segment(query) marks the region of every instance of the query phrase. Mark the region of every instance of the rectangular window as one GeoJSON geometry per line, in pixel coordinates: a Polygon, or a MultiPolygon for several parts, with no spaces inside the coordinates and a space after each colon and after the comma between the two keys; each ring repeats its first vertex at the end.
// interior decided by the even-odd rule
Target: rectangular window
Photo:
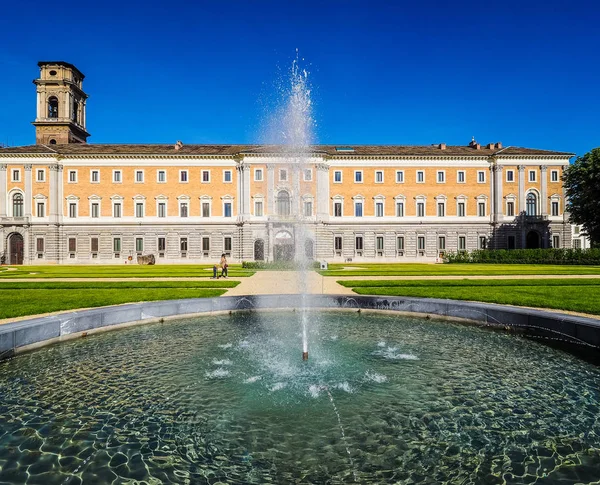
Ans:
{"type": "Polygon", "coordinates": [[[210,181],[210,171],[208,170],[202,170],[201,175],[201,179],[202,183],[209,183],[210,181]]]}
{"type": "Polygon", "coordinates": [[[159,237],[158,240],[158,251],[162,252],[166,251],[166,238],[164,237],[159,237]]]}
{"type": "Polygon", "coordinates": [[[37,217],[45,217],[45,204],[42,202],[38,202],[37,205],[37,217]]]}
{"type": "Polygon", "coordinates": [[[553,248],[559,248],[560,246],[560,236],[556,235],[553,235],[552,242],[553,248]]]}
{"type": "Polygon", "coordinates": [[[466,178],[465,171],[458,171],[457,174],[457,183],[464,183],[466,182],[466,178]]]}
{"type": "Polygon", "coordinates": [[[487,245],[487,237],[485,236],[479,236],[478,240],[479,244],[479,246],[478,244],[479,249],[486,249],[487,245]]]}
{"type": "Polygon", "coordinates": [[[257,181],[263,181],[263,169],[255,169],[254,174],[254,180],[257,181]]]}
{"type": "Polygon", "coordinates": [[[113,252],[117,253],[121,252],[121,238],[116,237],[116,238],[113,239],[113,252]]]}
{"type": "Polygon", "coordinates": [[[534,170],[530,170],[529,173],[529,182],[535,182],[536,180],[536,171],[534,170]]]}
{"type": "Polygon", "coordinates": [[[224,238],[224,250],[227,252],[231,252],[232,250],[232,238],[229,236],[228,236],[224,238]]]}
{"type": "Polygon", "coordinates": [[[143,252],[144,243],[143,238],[139,237],[135,239],[135,244],[136,252],[143,252]]]}
{"type": "Polygon", "coordinates": [[[231,183],[232,181],[232,171],[230,170],[224,170],[223,175],[223,182],[226,183],[231,183]]]}
{"type": "Polygon", "coordinates": [[[188,248],[188,239],[187,237],[184,237],[180,238],[180,251],[183,252],[187,252],[188,248]]]}
{"type": "Polygon", "coordinates": [[[358,251],[362,251],[363,249],[363,236],[356,236],[355,239],[355,249],[358,251]]]}
{"type": "Polygon", "coordinates": [[[557,201],[552,201],[551,204],[551,215],[554,216],[558,216],[559,214],[559,202],[557,201]]]}
{"type": "Polygon", "coordinates": [[[157,216],[162,218],[166,217],[166,203],[162,202],[159,202],[158,205],[158,212],[157,216]]]}
{"type": "Polygon", "coordinates": [[[479,217],[483,217],[486,215],[485,204],[486,203],[480,202],[478,204],[478,215],[479,217]]]}
{"type": "Polygon", "coordinates": [[[90,246],[92,254],[93,253],[97,253],[99,249],[99,238],[97,237],[92,237],[90,241],[90,246]]]}
{"type": "Polygon", "coordinates": [[[287,169],[280,169],[279,172],[279,180],[282,181],[287,181],[287,169]]]}
{"type": "Polygon", "coordinates": [[[77,216],[77,204],[75,203],[69,203],[69,217],[72,218],[76,218],[77,216]]]}
{"type": "Polygon", "coordinates": [[[188,181],[188,171],[186,170],[181,170],[180,173],[180,183],[187,183],[188,181]]]}
{"type": "Polygon", "coordinates": [[[340,236],[335,236],[334,239],[334,247],[336,251],[341,251],[342,249],[342,237],[340,236]]]}
{"type": "Polygon", "coordinates": [[[36,250],[39,254],[40,253],[44,252],[44,238],[40,237],[39,236],[36,240],[36,250]]]}
{"type": "Polygon", "coordinates": [[[466,250],[466,237],[464,236],[459,236],[458,241],[458,249],[461,250],[466,250]]]}
{"type": "Polygon", "coordinates": [[[573,242],[573,248],[576,249],[581,249],[581,239],[574,239],[573,242]]]}
{"type": "Polygon", "coordinates": [[[444,217],[445,215],[445,204],[441,202],[437,204],[437,213],[438,217],[444,217]]]}
{"type": "Polygon", "coordinates": [[[402,202],[396,202],[396,217],[404,217],[404,203],[402,202]]]}
{"type": "Polygon", "coordinates": [[[342,183],[342,171],[334,171],[334,183],[342,183]]]}
{"type": "Polygon", "coordinates": [[[404,236],[398,236],[397,239],[397,250],[402,251],[405,249],[405,245],[404,236]]]}
{"type": "Polygon", "coordinates": [[[224,205],[224,217],[232,217],[232,204],[229,202],[225,202],[224,205]]]}
{"type": "Polygon", "coordinates": [[[506,182],[514,182],[514,171],[512,170],[507,170],[506,175],[506,182]]]}
{"type": "Polygon", "coordinates": [[[396,183],[404,183],[404,171],[396,171],[396,183]]]}
{"type": "Polygon", "coordinates": [[[136,203],[135,206],[136,209],[135,212],[137,218],[142,218],[144,215],[144,204],[142,203],[136,203]]]}
{"type": "Polygon", "coordinates": [[[334,205],[334,216],[337,217],[342,217],[342,203],[340,202],[335,202],[334,205]]]}
{"type": "Polygon", "coordinates": [[[12,172],[12,182],[19,182],[20,180],[20,170],[16,169],[13,169],[12,172]]]}
{"type": "Polygon", "coordinates": [[[355,217],[362,217],[363,215],[363,203],[361,202],[356,202],[355,205],[355,217]]]}
{"type": "Polygon", "coordinates": [[[203,202],[202,205],[202,217],[208,218],[209,216],[210,218],[210,203],[208,202],[203,202]]]}
{"type": "Polygon", "coordinates": [[[383,202],[376,202],[375,206],[376,210],[375,213],[376,217],[383,217],[384,215],[384,206],[383,202]]]}
{"type": "Polygon", "coordinates": [[[559,180],[559,174],[558,170],[552,170],[551,173],[551,182],[558,182],[559,180]]]}
{"type": "Polygon", "coordinates": [[[67,173],[69,173],[69,183],[76,183],[77,181],[77,171],[73,170],[71,170],[67,173]]]}
{"type": "Polygon", "coordinates": [[[180,217],[184,218],[187,217],[188,217],[188,206],[187,202],[181,202],[180,205],[180,217]]]}
{"type": "Polygon", "coordinates": [[[511,250],[516,248],[516,240],[515,236],[508,236],[507,239],[507,247],[510,251],[511,250]]]}
{"type": "Polygon", "coordinates": [[[515,208],[515,203],[512,201],[508,201],[507,204],[507,216],[514,216],[515,208]]]}
{"type": "Polygon", "coordinates": [[[417,217],[424,217],[425,215],[425,203],[423,202],[418,202],[417,205],[417,217]]]}
{"type": "Polygon", "coordinates": [[[382,171],[376,171],[375,174],[375,183],[383,183],[384,181],[384,172],[382,171]]]}
{"type": "Polygon", "coordinates": [[[384,237],[382,236],[377,236],[376,239],[376,248],[378,252],[383,252],[384,250],[384,237]]]}
{"type": "Polygon", "coordinates": [[[426,243],[425,236],[418,236],[417,242],[418,244],[418,250],[422,250],[421,251],[425,250],[426,246],[426,243]]]}
{"type": "Polygon", "coordinates": [[[416,176],[417,174],[417,183],[424,183],[425,181],[425,172],[423,171],[417,171],[416,176]]]}
{"type": "Polygon", "coordinates": [[[466,212],[465,207],[465,203],[463,202],[459,202],[457,206],[457,210],[459,218],[460,217],[465,217],[466,212]]]}
{"type": "Polygon", "coordinates": [[[261,201],[255,201],[254,207],[255,211],[255,216],[262,217],[263,215],[263,202],[261,201]]]}
{"type": "Polygon", "coordinates": [[[485,171],[478,171],[478,183],[485,183],[486,179],[486,176],[485,171]]]}
{"type": "Polygon", "coordinates": [[[37,170],[37,182],[44,182],[45,180],[45,170],[41,169],[42,170],[37,170]]]}
{"type": "Polygon", "coordinates": [[[355,171],[354,173],[354,177],[355,183],[362,183],[363,181],[363,172],[361,171],[355,171]]]}
{"type": "Polygon", "coordinates": [[[116,170],[114,171],[113,172],[113,183],[121,183],[122,179],[122,175],[120,170],[116,170]]]}
{"type": "Polygon", "coordinates": [[[205,251],[209,251],[210,249],[210,238],[208,237],[203,237],[202,240],[202,250],[205,251]]]}
{"type": "Polygon", "coordinates": [[[445,172],[443,171],[438,171],[437,174],[437,183],[445,183],[445,172]]]}
{"type": "Polygon", "coordinates": [[[166,171],[164,170],[159,170],[157,173],[157,182],[160,183],[166,183],[166,171]]]}
{"type": "Polygon", "coordinates": [[[97,203],[92,203],[91,206],[91,217],[94,218],[98,218],[99,216],[99,204],[97,203]]]}
{"type": "Polygon", "coordinates": [[[305,201],[304,204],[304,216],[307,217],[311,217],[312,215],[312,201],[305,201]]]}
{"type": "Polygon", "coordinates": [[[121,203],[114,203],[113,208],[113,217],[116,218],[121,218],[122,214],[122,207],[121,203]]]}
{"type": "Polygon", "coordinates": [[[92,170],[91,173],[91,183],[99,183],[100,181],[100,174],[98,170],[92,170]]]}
{"type": "Polygon", "coordinates": [[[312,169],[305,169],[304,172],[304,181],[312,181],[312,169]]]}
{"type": "Polygon", "coordinates": [[[68,250],[73,253],[76,252],[77,245],[76,240],[76,238],[69,238],[68,241],[68,250]]]}
{"type": "Polygon", "coordinates": [[[439,236],[438,239],[438,249],[441,250],[445,250],[446,248],[446,240],[445,236],[439,236]]]}

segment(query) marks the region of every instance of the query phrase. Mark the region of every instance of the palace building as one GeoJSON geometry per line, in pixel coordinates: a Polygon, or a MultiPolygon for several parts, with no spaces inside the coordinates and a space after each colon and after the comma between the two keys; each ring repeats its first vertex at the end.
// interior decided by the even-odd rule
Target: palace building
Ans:
{"type": "Polygon", "coordinates": [[[37,90],[36,145],[0,149],[0,255],[7,264],[125,263],[141,255],[154,254],[158,263],[213,263],[225,252],[232,261],[290,259],[300,251],[315,259],[333,261],[434,261],[445,253],[487,248],[571,247],[573,233],[566,209],[561,176],[573,153],[508,146],[497,143],[481,145],[473,140],[464,146],[448,146],[443,143],[425,146],[403,146],[317,145],[301,155],[302,165],[291,163],[286,147],[262,145],[193,145],[87,144],[85,76],[72,64],[56,61],[39,63],[40,77],[34,81],[37,90]],[[301,221],[308,238],[298,247],[297,221],[301,221]]]}

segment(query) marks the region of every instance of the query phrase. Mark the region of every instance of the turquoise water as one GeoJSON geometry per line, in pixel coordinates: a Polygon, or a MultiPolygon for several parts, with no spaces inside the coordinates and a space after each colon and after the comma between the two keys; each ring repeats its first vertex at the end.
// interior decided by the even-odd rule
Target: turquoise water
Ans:
{"type": "Polygon", "coordinates": [[[538,483],[589,483],[600,479],[600,369],[563,352],[514,336],[451,323],[382,315],[332,312],[310,315],[310,361],[302,363],[300,315],[293,313],[241,313],[141,326],[67,342],[16,357],[0,364],[0,484],[232,483],[538,483]]]}

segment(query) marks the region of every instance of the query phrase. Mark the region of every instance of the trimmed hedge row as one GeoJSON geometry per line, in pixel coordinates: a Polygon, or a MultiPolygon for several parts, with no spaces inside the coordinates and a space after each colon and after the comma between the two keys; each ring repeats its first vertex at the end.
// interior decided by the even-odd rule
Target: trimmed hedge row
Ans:
{"type": "Polygon", "coordinates": [[[471,252],[447,253],[445,257],[445,262],[450,263],[509,264],[558,264],[581,265],[596,265],[600,264],[600,249],[572,249],[551,248],[547,249],[526,249],[504,250],[476,250],[471,252]]]}
{"type": "MultiPolygon", "coordinates": [[[[297,263],[293,261],[275,261],[271,262],[259,261],[242,261],[242,269],[261,270],[294,270],[298,269],[297,263]]],[[[309,268],[314,269],[320,269],[320,264],[317,260],[308,265],[309,268]]]]}

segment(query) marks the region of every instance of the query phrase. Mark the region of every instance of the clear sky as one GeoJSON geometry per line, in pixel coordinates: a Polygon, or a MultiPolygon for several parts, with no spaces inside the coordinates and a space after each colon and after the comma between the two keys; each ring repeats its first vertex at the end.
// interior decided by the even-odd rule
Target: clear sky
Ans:
{"type": "Polygon", "coordinates": [[[0,115],[0,142],[16,145],[34,144],[35,87],[31,82],[38,74],[37,60],[62,60],[73,63],[85,74],[84,89],[90,96],[87,109],[90,143],[252,143],[260,141],[266,110],[274,96],[276,83],[298,50],[306,62],[313,83],[318,142],[337,144],[467,144],[473,135],[481,144],[498,141],[511,145],[570,151],[580,154],[600,145],[600,1],[591,1],[421,1],[219,1],[108,1],[67,4],[35,0],[3,3],[0,33],[0,86],[4,102],[0,115]]]}

